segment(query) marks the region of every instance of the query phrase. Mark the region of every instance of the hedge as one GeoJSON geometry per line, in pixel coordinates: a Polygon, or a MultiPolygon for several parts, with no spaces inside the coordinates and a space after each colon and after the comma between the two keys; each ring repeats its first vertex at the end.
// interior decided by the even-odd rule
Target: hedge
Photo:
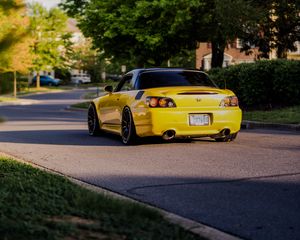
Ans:
{"type": "MultiPolygon", "coordinates": [[[[1,73],[0,76],[0,94],[5,94],[12,93],[13,91],[13,73],[11,72],[7,72],[9,73],[1,73]]],[[[28,82],[27,78],[21,75],[17,74],[17,90],[19,91],[23,90],[28,87],[28,82]]]]}
{"type": "Polygon", "coordinates": [[[222,88],[227,88],[235,92],[239,99],[241,107],[246,110],[257,109],[268,109],[276,107],[292,106],[295,105],[300,104],[300,61],[284,60],[265,60],[261,61],[258,61],[254,63],[247,63],[236,65],[221,69],[213,69],[208,72],[212,80],[213,80],[222,88]]]}

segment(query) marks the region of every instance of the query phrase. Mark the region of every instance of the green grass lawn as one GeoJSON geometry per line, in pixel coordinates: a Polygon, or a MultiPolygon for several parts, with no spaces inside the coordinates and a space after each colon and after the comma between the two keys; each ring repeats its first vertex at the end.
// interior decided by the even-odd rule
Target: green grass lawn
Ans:
{"type": "Polygon", "coordinates": [[[243,120],[257,121],[262,122],[272,123],[293,124],[299,124],[300,122],[300,106],[294,106],[292,107],[272,110],[270,111],[259,111],[243,112],[243,120]]]}
{"type": "Polygon", "coordinates": [[[0,102],[15,101],[17,100],[17,98],[6,96],[0,96],[0,102]]]}
{"type": "Polygon", "coordinates": [[[88,109],[89,103],[90,105],[90,101],[88,101],[86,102],[77,103],[70,106],[74,108],[84,109],[88,109]]]}
{"type": "Polygon", "coordinates": [[[164,239],[176,239],[180,240],[189,239],[202,239],[177,226],[165,221],[159,213],[151,209],[146,208],[134,203],[105,196],[83,188],[71,182],[66,178],[48,173],[5,157],[0,157],[0,233],[1,239],[16,239],[20,240],[25,239],[106,239],[118,240],[127,239],[151,239],[155,240],[164,239]]]}
{"type": "Polygon", "coordinates": [[[61,86],[57,87],[53,86],[54,87],[40,87],[39,89],[35,87],[31,87],[24,90],[20,92],[18,92],[19,97],[20,96],[34,93],[41,93],[54,92],[68,90],[73,89],[70,87],[61,86]]]}

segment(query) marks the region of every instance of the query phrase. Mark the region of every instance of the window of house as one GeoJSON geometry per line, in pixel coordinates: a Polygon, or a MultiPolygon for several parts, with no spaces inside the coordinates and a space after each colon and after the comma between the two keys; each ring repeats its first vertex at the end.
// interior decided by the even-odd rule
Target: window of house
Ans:
{"type": "Polygon", "coordinates": [[[238,38],[236,40],[236,48],[241,49],[243,47],[242,40],[238,38]]]}

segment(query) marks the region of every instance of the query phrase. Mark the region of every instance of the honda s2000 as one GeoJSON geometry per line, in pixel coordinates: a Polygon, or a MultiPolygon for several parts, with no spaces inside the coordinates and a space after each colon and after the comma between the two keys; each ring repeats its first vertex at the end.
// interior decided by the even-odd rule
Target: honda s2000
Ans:
{"type": "Polygon", "coordinates": [[[105,90],[107,94],[93,100],[90,105],[88,111],[88,127],[90,135],[97,135],[102,131],[106,131],[120,135],[124,144],[133,144],[139,137],[160,136],[166,140],[170,140],[174,138],[187,138],[210,137],[218,141],[225,142],[234,140],[239,132],[241,123],[241,111],[238,104],[238,99],[232,91],[218,88],[209,78],[205,73],[197,70],[156,68],[154,69],[136,69],[125,74],[115,89],[111,86],[106,86],[105,90]]]}

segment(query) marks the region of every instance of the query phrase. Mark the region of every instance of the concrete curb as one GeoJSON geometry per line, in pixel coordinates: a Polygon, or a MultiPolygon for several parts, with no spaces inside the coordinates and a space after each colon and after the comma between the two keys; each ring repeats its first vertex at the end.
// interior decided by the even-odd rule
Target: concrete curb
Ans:
{"type": "Polygon", "coordinates": [[[180,226],[184,229],[193,233],[201,237],[206,238],[210,240],[244,240],[238,237],[209,226],[200,223],[183,217],[175,214],[154,206],[132,199],[128,197],[91,184],[82,181],[71,177],[65,176],[73,182],[83,187],[95,192],[103,194],[110,197],[119,199],[129,201],[154,210],[160,212],[164,218],[168,221],[172,223],[180,226]]]}
{"type": "Polygon", "coordinates": [[[244,120],[243,122],[242,120],[241,128],[244,129],[269,129],[276,130],[293,131],[300,131],[300,124],[284,124],[270,123],[266,123],[254,121],[250,121],[244,120]]]}
{"type": "Polygon", "coordinates": [[[68,178],[72,182],[80,186],[90,190],[104,195],[110,197],[122,200],[130,201],[131,202],[152,209],[161,213],[164,218],[171,223],[181,226],[182,228],[195,234],[201,237],[207,238],[209,240],[243,240],[242,238],[238,237],[209,226],[197,222],[180,216],[159,208],[136,200],[130,198],[126,196],[120,194],[97,186],[92,184],[90,184],[72,177],[42,166],[25,160],[7,153],[0,152],[0,156],[10,158],[23,163],[31,165],[31,166],[48,172],[54,174],[68,178]]]}

